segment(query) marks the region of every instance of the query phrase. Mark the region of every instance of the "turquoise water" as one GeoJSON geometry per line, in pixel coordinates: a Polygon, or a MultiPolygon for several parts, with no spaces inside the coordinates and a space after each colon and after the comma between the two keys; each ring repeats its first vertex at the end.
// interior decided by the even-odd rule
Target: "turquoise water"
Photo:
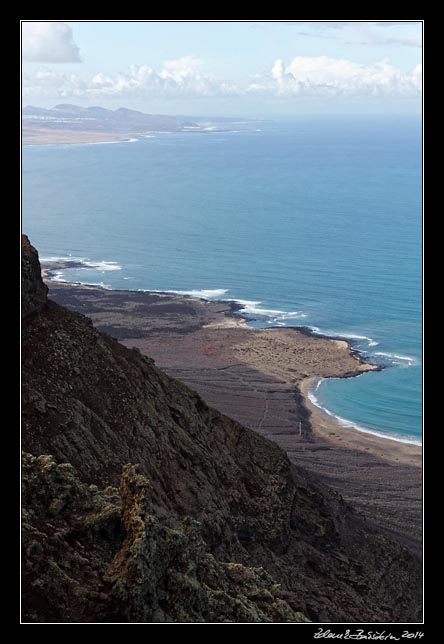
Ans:
{"type": "Polygon", "coordinates": [[[289,122],[270,121],[239,123],[226,132],[158,134],[129,143],[24,147],[23,153],[23,228],[43,257],[81,257],[86,264],[59,276],[64,279],[100,284],[111,288],[195,291],[201,296],[242,300],[257,326],[304,325],[324,333],[353,338],[353,346],[389,368],[352,379],[322,381],[315,392],[317,403],[336,415],[362,427],[406,440],[421,440],[421,122],[412,118],[303,118],[289,122]]]}

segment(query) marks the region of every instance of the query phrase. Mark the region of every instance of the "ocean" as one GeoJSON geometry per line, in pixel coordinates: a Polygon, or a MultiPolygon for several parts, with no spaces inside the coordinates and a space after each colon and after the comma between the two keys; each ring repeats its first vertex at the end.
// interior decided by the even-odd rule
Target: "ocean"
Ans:
{"type": "Polygon", "coordinates": [[[422,434],[422,159],[421,122],[419,117],[315,117],[255,120],[218,124],[213,120],[203,132],[151,133],[128,143],[24,146],[22,157],[22,227],[43,258],[81,258],[83,267],[62,272],[60,279],[101,285],[106,288],[181,291],[212,299],[240,300],[255,326],[308,326],[318,333],[343,337],[374,362],[387,367],[383,371],[364,374],[356,378],[324,380],[314,383],[310,396],[317,405],[346,425],[420,445],[422,434]]]}

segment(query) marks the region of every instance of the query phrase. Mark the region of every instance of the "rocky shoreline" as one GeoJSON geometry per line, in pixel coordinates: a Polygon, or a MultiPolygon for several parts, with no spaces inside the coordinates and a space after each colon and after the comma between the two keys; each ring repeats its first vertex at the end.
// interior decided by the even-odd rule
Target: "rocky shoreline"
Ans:
{"type": "Polygon", "coordinates": [[[306,327],[258,329],[248,327],[237,302],[208,301],[189,296],[155,292],[113,291],[94,286],[57,282],[52,279],[55,272],[67,267],[60,262],[43,265],[43,273],[50,289],[49,297],[60,304],[89,316],[96,327],[112,336],[128,347],[134,347],[153,358],[159,367],[199,392],[208,404],[273,440],[286,450],[290,460],[312,471],[368,516],[379,527],[388,531],[418,555],[421,551],[421,448],[342,427],[320,412],[308,399],[308,386],[313,377],[353,377],[369,370],[381,370],[383,366],[371,364],[343,338],[332,338],[316,334],[306,327]]]}

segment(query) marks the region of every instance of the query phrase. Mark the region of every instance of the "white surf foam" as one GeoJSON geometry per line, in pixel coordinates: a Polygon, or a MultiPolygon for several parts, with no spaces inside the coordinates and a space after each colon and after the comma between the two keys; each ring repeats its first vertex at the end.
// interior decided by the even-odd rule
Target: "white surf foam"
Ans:
{"type": "Polygon", "coordinates": [[[415,366],[419,364],[418,360],[414,357],[397,354],[386,352],[375,352],[374,355],[377,356],[381,356],[386,358],[394,364],[409,366],[415,366]]]}
{"type": "Polygon", "coordinates": [[[115,144],[130,143],[138,141],[135,137],[130,139],[125,139],[113,141],[98,141],[82,142],[60,143],[32,144],[33,147],[54,147],[68,149],[73,147],[77,147],[97,145],[108,145],[115,144]]]}
{"type": "MultiPolygon", "coordinates": [[[[61,262],[59,263],[74,262],[82,265],[72,269],[77,270],[83,268],[89,268],[104,271],[109,271],[122,270],[122,266],[114,261],[95,261],[84,257],[68,256],[53,256],[49,257],[41,257],[40,262],[61,262]]],[[[62,270],[70,270],[69,266],[62,270]]]]}
{"type": "Polygon", "coordinates": [[[371,347],[379,345],[379,342],[370,337],[366,336],[348,333],[339,333],[334,331],[328,330],[323,331],[319,327],[313,326],[308,327],[316,334],[326,335],[330,337],[339,338],[346,340],[355,340],[360,341],[354,344],[361,344],[366,343],[367,347],[371,347]]]}
{"type": "Polygon", "coordinates": [[[63,144],[66,145],[83,145],[87,146],[94,145],[105,145],[114,144],[131,143],[136,142],[139,140],[136,138],[131,138],[129,139],[125,139],[114,141],[99,141],[93,142],[77,143],[63,144]]]}
{"type": "Polygon", "coordinates": [[[112,286],[103,282],[83,282],[81,283],[87,286],[89,285],[92,286],[97,286],[107,290],[112,290],[112,286]]]}
{"type": "Polygon", "coordinates": [[[169,290],[165,292],[182,295],[189,295],[195,297],[212,300],[217,299],[215,300],[233,301],[242,306],[241,313],[267,318],[269,318],[268,323],[282,325],[285,320],[301,318],[305,317],[305,314],[299,311],[294,311],[290,312],[274,309],[261,308],[262,301],[254,301],[227,297],[228,289],[191,289],[189,290],[169,290]]]}
{"type": "Polygon", "coordinates": [[[83,261],[82,263],[84,267],[90,268],[102,271],[109,271],[122,270],[122,268],[117,262],[111,261],[93,261],[87,260],[89,261],[83,261]]]}
{"type": "Polygon", "coordinates": [[[379,345],[379,342],[370,337],[354,334],[345,334],[339,336],[342,337],[353,340],[359,340],[366,343],[369,347],[375,346],[379,345]]]}
{"type": "Polygon", "coordinates": [[[289,319],[305,317],[305,314],[299,311],[288,312],[280,310],[268,309],[260,307],[261,301],[254,301],[238,299],[233,300],[242,306],[242,312],[259,316],[272,318],[269,322],[280,322],[289,319]]]}
{"type": "Polygon", "coordinates": [[[351,428],[361,432],[377,436],[386,439],[393,440],[397,442],[422,446],[422,440],[411,437],[405,437],[398,434],[385,433],[368,428],[333,413],[321,403],[315,393],[324,379],[317,379],[316,386],[308,389],[307,396],[311,403],[324,413],[335,420],[339,424],[344,427],[351,428]]]}
{"type": "Polygon", "coordinates": [[[199,298],[208,299],[220,299],[227,293],[228,289],[195,289],[193,290],[170,290],[165,292],[182,295],[188,295],[199,298]]]}
{"type": "Polygon", "coordinates": [[[79,144],[74,143],[70,144],[65,144],[68,145],[83,145],[87,146],[96,145],[107,145],[125,143],[130,142],[130,140],[121,140],[117,141],[101,141],[93,142],[77,143],[79,144]]]}
{"type": "Polygon", "coordinates": [[[112,286],[101,281],[100,282],[78,281],[69,280],[64,278],[64,271],[57,271],[52,275],[52,280],[61,283],[69,283],[80,284],[88,286],[98,286],[104,289],[108,290],[112,290],[112,286]]]}
{"type": "Polygon", "coordinates": [[[62,282],[68,282],[68,280],[64,279],[63,274],[64,276],[64,272],[62,271],[58,271],[54,273],[52,277],[53,281],[62,282]]]}

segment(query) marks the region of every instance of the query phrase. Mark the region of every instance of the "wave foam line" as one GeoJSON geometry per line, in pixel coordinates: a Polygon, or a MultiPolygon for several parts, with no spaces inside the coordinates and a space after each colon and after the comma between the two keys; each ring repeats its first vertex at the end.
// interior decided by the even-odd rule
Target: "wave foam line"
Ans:
{"type": "Polygon", "coordinates": [[[131,143],[138,141],[138,139],[134,138],[126,139],[111,141],[100,141],[80,142],[48,143],[33,144],[32,148],[33,147],[54,147],[67,149],[73,147],[80,147],[85,146],[114,144],[131,143]]]}
{"type": "MultiPolygon", "coordinates": [[[[122,266],[114,261],[95,261],[84,257],[66,256],[53,256],[49,257],[40,257],[41,262],[74,262],[82,265],[73,269],[74,270],[81,268],[89,268],[104,271],[109,271],[122,270],[122,266]]],[[[69,270],[71,267],[67,267],[61,270],[69,270]]]]}
{"type": "Polygon", "coordinates": [[[117,144],[126,143],[132,143],[138,141],[138,139],[136,138],[131,138],[129,139],[125,139],[113,141],[104,141],[88,142],[76,143],[72,143],[60,144],[63,145],[69,146],[74,145],[81,146],[81,145],[85,146],[96,145],[117,144]]]}
{"type": "Polygon", "coordinates": [[[299,311],[288,312],[280,310],[261,308],[257,306],[263,303],[260,301],[253,301],[249,300],[235,299],[234,301],[242,306],[242,312],[248,313],[248,314],[274,318],[270,321],[282,321],[288,319],[305,317],[305,314],[299,311]]]}
{"type": "Polygon", "coordinates": [[[404,364],[407,366],[415,366],[419,364],[418,360],[414,357],[397,354],[386,352],[375,352],[374,355],[383,357],[387,358],[394,364],[400,365],[404,364]]]}
{"type": "Polygon", "coordinates": [[[285,320],[305,317],[305,314],[299,311],[290,312],[279,310],[263,308],[259,306],[263,302],[259,301],[246,300],[227,297],[228,289],[191,289],[189,290],[169,290],[165,292],[182,295],[189,295],[195,297],[212,300],[217,299],[227,301],[233,301],[242,306],[241,312],[262,317],[270,318],[269,323],[281,323],[285,320]]]}
{"type": "MultiPolygon", "coordinates": [[[[98,286],[104,289],[108,290],[112,290],[112,286],[103,282],[87,282],[83,281],[81,282],[74,282],[74,283],[89,286],[98,286]]],[[[58,271],[53,274],[52,280],[61,283],[72,283],[72,280],[68,280],[63,277],[63,271],[58,271]]]]}
{"type": "Polygon", "coordinates": [[[117,262],[111,261],[87,261],[83,262],[84,267],[96,269],[102,271],[109,271],[122,270],[122,268],[117,262]]]}
{"type": "Polygon", "coordinates": [[[361,432],[377,436],[384,439],[393,440],[397,442],[422,446],[422,441],[418,439],[403,437],[397,434],[385,433],[370,429],[335,414],[321,403],[315,393],[324,379],[320,378],[313,390],[310,386],[307,392],[307,396],[311,403],[324,413],[335,420],[339,424],[344,427],[351,428],[361,432]]]}
{"type": "Polygon", "coordinates": [[[169,290],[164,292],[175,294],[184,295],[188,295],[194,297],[205,299],[219,299],[225,295],[228,291],[228,289],[194,289],[190,290],[169,290]]]}
{"type": "Polygon", "coordinates": [[[379,345],[379,342],[370,337],[366,336],[348,333],[339,333],[332,331],[322,331],[319,327],[315,326],[308,327],[316,334],[325,335],[331,337],[338,338],[342,338],[345,340],[359,340],[365,343],[368,347],[371,347],[379,345]]]}

